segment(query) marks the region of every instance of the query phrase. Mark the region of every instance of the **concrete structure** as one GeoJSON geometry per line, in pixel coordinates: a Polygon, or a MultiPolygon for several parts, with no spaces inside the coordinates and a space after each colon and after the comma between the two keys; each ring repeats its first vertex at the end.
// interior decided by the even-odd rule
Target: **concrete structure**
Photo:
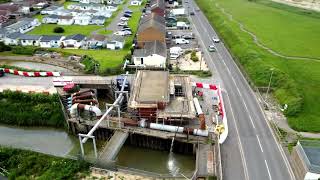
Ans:
{"type": "Polygon", "coordinates": [[[45,48],[57,48],[61,47],[62,43],[62,41],[65,37],[64,36],[54,35],[45,35],[41,37],[40,42],[40,47],[45,48]]]}
{"type": "Polygon", "coordinates": [[[297,145],[294,148],[291,154],[291,156],[293,160],[293,168],[297,177],[297,179],[312,180],[318,180],[320,177],[320,141],[313,140],[309,141],[298,141],[297,145]]]}
{"type": "Polygon", "coordinates": [[[133,55],[133,63],[136,65],[143,65],[149,67],[158,67],[165,68],[166,66],[167,53],[166,48],[166,44],[163,43],[159,41],[149,41],[151,42],[146,42],[144,43],[144,47],[141,49],[135,49],[133,55]]]}
{"type": "Polygon", "coordinates": [[[137,72],[133,85],[130,98],[128,103],[128,107],[136,111],[139,117],[140,118],[144,118],[153,121],[168,121],[172,122],[177,121],[185,121],[185,124],[189,122],[185,120],[189,120],[195,118],[195,109],[193,103],[192,91],[190,83],[190,78],[187,76],[179,76],[171,75],[166,71],[153,71],[143,70],[137,72]]]}
{"type": "Polygon", "coordinates": [[[142,48],[144,43],[150,41],[159,41],[163,43],[165,43],[166,31],[165,23],[163,18],[159,17],[158,15],[152,14],[141,19],[137,34],[137,39],[138,47],[142,48]]]}
{"type": "Polygon", "coordinates": [[[71,35],[66,37],[66,38],[62,40],[62,43],[64,48],[68,48],[77,49],[85,45],[86,37],[84,35],[80,34],[74,34],[76,35],[71,35]]]}

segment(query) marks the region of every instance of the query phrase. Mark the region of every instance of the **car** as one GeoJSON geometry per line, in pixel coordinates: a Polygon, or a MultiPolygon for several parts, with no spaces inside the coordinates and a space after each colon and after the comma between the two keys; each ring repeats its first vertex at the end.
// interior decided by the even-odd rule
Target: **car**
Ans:
{"type": "Polygon", "coordinates": [[[177,39],[175,39],[175,43],[178,44],[189,44],[189,41],[185,39],[181,38],[177,39]]]}
{"type": "Polygon", "coordinates": [[[118,31],[112,34],[116,35],[123,36],[125,35],[124,31],[118,31]]]}
{"type": "Polygon", "coordinates": [[[130,31],[131,32],[132,31],[131,28],[122,28],[122,31],[130,31]]]}
{"type": "Polygon", "coordinates": [[[127,25],[127,22],[120,22],[116,25],[120,26],[124,26],[127,25]]]}
{"type": "Polygon", "coordinates": [[[194,39],[194,38],[193,34],[185,34],[181,36],[182,38],[187,39],[194,39]]]}
{"type": "Polygon", "coordinates": [[[195,12],[191,11],[190,14],[191,15],[195,15],[195,12]]]}
{"type": "Polygon", "coordinates": [[[199,7],[198,9],[197,7],[196,11],[200,11],[199,7]]]}
{"type": "Polygon", "coordinates": [[[132,35],[132,32],[128,30],[122,30],[120,31],[124,33],[124,35],[132,35]]]}
{"type": "Polygon", "coordinates": [[[125,13],[123,16],[129,18],[133,16],[130,14],[125,13]]]}
{"type": "Polygon", "coordinates": [[[210,45],[208,49],[210,53],[211,52],[215,52],[216,51],[216,47],[214,45],[210,45]]]}
{"type": "Polygon", "coordinates": [[[0,77],[3,77],[4,75],[4,70],[2,69],[0,69],[0,77]]]}
{"type": "Polygon", "coordinates": [[[176,60],[179,56],[180,55],[176,53],[172,53],[171,55],[170,53],[170,59],[172,60],[176,60]]]}
{"type": "Polygon", "coordinates": [[[123,13],[132,14],[134,12],[130,10],[127,10],[123,13]]]}
{"type": "Polygon", "coordinates": [[[212,37],[212,41],[215,43],[219,43],[220,42],[219,38],[215,37],[212,37]]]}
{"type": "Polygon", "coordinates": [[[124,21],[128,21],[130,19],[126,17],[121,17],[120,20],[124,21]]]}

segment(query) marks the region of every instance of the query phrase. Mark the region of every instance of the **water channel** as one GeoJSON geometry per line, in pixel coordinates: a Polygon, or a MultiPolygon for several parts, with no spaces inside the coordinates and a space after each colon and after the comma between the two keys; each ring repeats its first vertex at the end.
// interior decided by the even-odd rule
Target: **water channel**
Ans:
{"type": "MultiPolygon", "coordinates": [[[[79,151],[79,142],[77,138],[68,134],[64,130],[42,127],[44,128],[23,128],[11,126],[0,125],[0,145],[8,146],[16,148],[21,148],[58,156],[75,156],[79,151]]],[[[174,175],[181,174],[190,174],[194,169],[195,160],[194,156],[175,154],[161,151],[157,151],[129,146],[125,145],[120,152],[117,159],[117,164],[120,166],[152,172],[160,174],[169,174],[174,175]]],[[[88,154],[92,153],[92,144],[88,141],[85,148],[88,154]]],[[[102,144],[105,142],[98,142],[98,146],[102,144]]]]}

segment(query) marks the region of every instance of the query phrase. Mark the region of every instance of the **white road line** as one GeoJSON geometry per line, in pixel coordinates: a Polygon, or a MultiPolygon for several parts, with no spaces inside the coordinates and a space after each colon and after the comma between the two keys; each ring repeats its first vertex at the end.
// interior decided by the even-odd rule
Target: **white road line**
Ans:
{"type": "MultiPolygon", "coordinates": [[[[240,136],[237,125],[236,123],[234,114],[230,103],[230,99],[228,93],[226,92],[228,99],[229,105],[231,112],[233,118],[232,118],[235,124],[238,141],[238,144],[240,152],[242,162],[244,169],[245,180],[249,180],[248,170],[246,162],[242,145],[240,136]]],[[[203,46],[211,61],[213,62],[212,57],[211,57],[209,52],[208,51],[205,47],[205,43],[204,42],[200,36],[200,34],[198,28],[192,23],[197,31],[199,35],[199,38],[202,43],[203,46]]],[[[217,69],[214,63],[212,63],[215,69],[217,70],[217,69]]]]}
{"type": "Polygon", "coordinates": [[[229,96],[227,92],[226,93],[228,100],[229,104],[228,102],[231,112],[233,118],[232,118],[235,125],[237,135],[238,139],[238,143],[240,151],[240,153],[242,161],[244,168],[245,179],[248,180],[249,180],[249,177],[248,170],[245,158],[243,149],[240,136],[237,125],[235,119],[235,118],[231,105],[229,96]]]}
{"type": "Polygon", "coordinates": [[[271,174],[269,168],[267,161],[265,159],[265,164],[268,172],[269,178],[269,180],[272,180],[271,174]]]}
{"type": "Polygon", "coordinates": [[[263,152],[263,149],[258,135],[256,135],[256,137],[258,141],[258,143],[262,152],[263,152]]]}

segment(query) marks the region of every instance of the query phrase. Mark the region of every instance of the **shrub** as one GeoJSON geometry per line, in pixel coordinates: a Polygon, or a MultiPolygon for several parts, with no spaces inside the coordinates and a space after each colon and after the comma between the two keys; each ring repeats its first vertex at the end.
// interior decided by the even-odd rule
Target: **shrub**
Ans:
{"type": "Polygon", "coordinates": [[[85,65],[85,69],[84,69],[86,73],[95,73],[95,69],[98,68],[99,68],[99,62],[98,62],[92,58],[93,57],[87,56],[86,55],[82,58],[81,63],[85,65]]]}
{"type": "Polygon", "coordinates": [[[53,33],[63,33],[66,31],[61,27],[55,27],[53,31],[55,32],[53,33]]]}
{"type": "Polygon", "coordinates": [[[12,53],[16,54],[29,55],[33,55],[38,48],[37,47],[29,46],[13,46],[12,49],[12,53]]]}
{"type": "Polygon", "coordinates": [[[2,42],[0,42],[0,52],[6,51],[10,51],[11,49],[11,47],[6,45],[2,42]]]}
{"type": "Polygon", "coordinates": [[[196,54],[196,51],[192,51],[191,53],[191,57],[190,57],[192,61],[196,62],[200,60],[199,59],[196,54]]]}

